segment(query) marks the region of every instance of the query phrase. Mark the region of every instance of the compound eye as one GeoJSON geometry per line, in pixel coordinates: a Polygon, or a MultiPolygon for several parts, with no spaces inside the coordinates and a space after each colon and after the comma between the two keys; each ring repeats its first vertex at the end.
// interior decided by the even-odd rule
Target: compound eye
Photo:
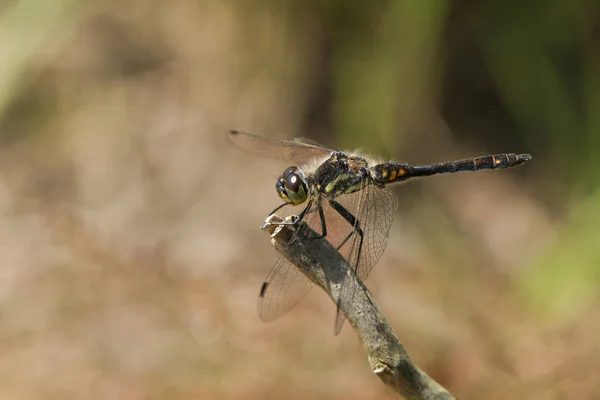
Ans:
{"type": "Polygon", "coordinates": [[[302,181],[299,175],[293,172],[289,172],[291,173],[286,174],[285,181],[285,188],[290,191],[295,193],[299,191],[302,181]]]}
{"type": "Polygon", "coordinates": [[[285,177],[286,177],[291,174],[296,172],[299,169],[295,166],[290,166],[284,171],[282,176],[285,177]]]}

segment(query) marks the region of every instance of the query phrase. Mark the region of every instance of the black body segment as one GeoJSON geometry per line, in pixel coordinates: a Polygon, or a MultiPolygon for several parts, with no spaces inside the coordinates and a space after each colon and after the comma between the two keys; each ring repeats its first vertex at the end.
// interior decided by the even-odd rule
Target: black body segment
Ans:
{"type": "Polygon", "coordinates": [[[528,154],[503,153],[505,154],[490,155],[455,161],[426,165],[413,165],[391,162],[377,165],[373,167],[375,173],[374,180],[380,184],[384,184],[402,181],[413,178],[430,176],[438,174],[479,171],[484,170],[505,169],[521,165],[531,160],[531,156],[528,154]]]}

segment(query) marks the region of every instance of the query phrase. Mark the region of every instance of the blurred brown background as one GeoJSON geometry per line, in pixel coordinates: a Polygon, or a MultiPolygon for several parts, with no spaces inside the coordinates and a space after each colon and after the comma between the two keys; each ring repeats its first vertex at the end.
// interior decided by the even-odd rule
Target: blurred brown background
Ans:
{"type": "Polygon", "coordinates": [[[244,154],[227,143],[226,130],[234,128],[279,138],[308,136],[334,148],[361,148],[380,157],[423,163],[502,152],[532,153],[533,162],[515,170],[436,177],[393,188],[401,202],[385,253],[367,283],[412,357],[423,369],[463,399],[600,399],[600,317],[598,289],[600,275],[600,6],[591,0],[506,3],[500,0],[468,1],[220,1],[196,0],[162,1],[3,0],[0,11],[0,399],[359,399],[396,398],[369,370],[362,348],[348,324],[339,337],[333,337],[334,306],[318,289],[275,323],[261,323],[255,309],[258,290],[276,256],[267,234],[257,229],[268,212],[278,204],[273,178],[289,165],[244,154]]]}

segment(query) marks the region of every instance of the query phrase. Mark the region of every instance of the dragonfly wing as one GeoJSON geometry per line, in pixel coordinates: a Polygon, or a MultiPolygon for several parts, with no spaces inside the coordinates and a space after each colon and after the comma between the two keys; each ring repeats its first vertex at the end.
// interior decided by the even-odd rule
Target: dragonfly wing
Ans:
{"type": "MultiPolygon", "coordinates": [[[[398,205],[397,197],[388,189],[371,184],[354,193],[340,197],[336,200],[355,217],[363,234],[361,244],[361,238],[352,225],[348,224],[349,228],[347,235],[353,235],[339,250],[362,281],[366,280],[373,267],[377,263],[384,251],[387,243],[389,233],[398,205]]],[[[339,334],[346,318],[340,308],[346,309],[354,302],[355,288],[343,283],[338,303],[338,307],[335,326],[335,334],[339,334]]]]}
{"type": "Polygon", "coordinates": [[[239,131],[231,130],[228,136],[230,141],[237,147],[249,152],[274,159],[277,159],[294,162],[303,163],[316,158],[323,158],[328,156],[334,151],[323,146],[313,143],[309,143],[302,141],[291,141],[268,138],[253,134],[239,131]]]}
{"type": "Polygon", "coordinates": [[[356,269],[356,273],[361,280],[365,280],[384,252],[388,239],[389,234],[398,205],[397,197],[389,189],[371,184],[360,191],[338,198],[338,202],[355,216],[363,233],[362,249],[360,245],[360,238],[359,234],[353,234],[352,238],[340,250],[352,267],[356,269]]]}
{"type": "Polygon", "coordinates": [[[314,285],[298,268],[282,256],[276,262],[267,276],[261,290],[258,301],[258,313],[261,319],[266,322],[274,320],[298,303],[311,289],[314,285]]]}
{"type": "MultiPolygon", "coordinates": [[[[276,262],[267,276],[261,290],[258,301],[258,311],[260,318],[264,321],[270,321],[275,319],[297,304],[310,290],[315,284],[308,278],[293,264],[284,257],[280,257],[276,262]]],[[[313,202],[311,208],[306,211],[302,222],[306,223],[319,234],[323,233],[319,215],[317,202],[313,202]]],[[[277,214],[283,218],[297,212],[297,208],[290,205],[281,209],[277,214]]]]}
{"type": "Polygon", "coordinates": [[[300,137],[296,137],[292,140],[295,142],[297,142],[311,145],[324,148],[325,147],[318,142],[312,139],[307,137],[302,136],[300,137]]]}

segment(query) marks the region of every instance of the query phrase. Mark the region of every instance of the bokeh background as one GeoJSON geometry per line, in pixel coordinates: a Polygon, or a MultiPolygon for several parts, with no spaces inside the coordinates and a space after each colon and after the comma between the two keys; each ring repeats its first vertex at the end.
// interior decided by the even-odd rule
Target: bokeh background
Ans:
{"type": "Polygon", "coordinates": [[[267,213],[279,204],[273,178],[289,165],[242,153],[227,142],[226,130],[234,128],[278,138],[307,136],[333,148],[360,149],[379,156],[418,164],[502,152],[532,153],[533,162],[513,170],[436,177],[393,188],[401,201],[386,251],[367,284],[414,360],[428,373],[463,399],[600,399],[600,5],[592,0],[530,2],[423,0],[357,2],[351,1],[194,0],[160,1],[3,0],[0,11],[0,399],[353,399],[396,398],[371,372],[360,344],[348,324],[337,338],[333,336],[334,306],[318,289],[276,322],[262,323],[255,312],[258,289],[276,257],[267,234],[258,229],[267,213]]]}

